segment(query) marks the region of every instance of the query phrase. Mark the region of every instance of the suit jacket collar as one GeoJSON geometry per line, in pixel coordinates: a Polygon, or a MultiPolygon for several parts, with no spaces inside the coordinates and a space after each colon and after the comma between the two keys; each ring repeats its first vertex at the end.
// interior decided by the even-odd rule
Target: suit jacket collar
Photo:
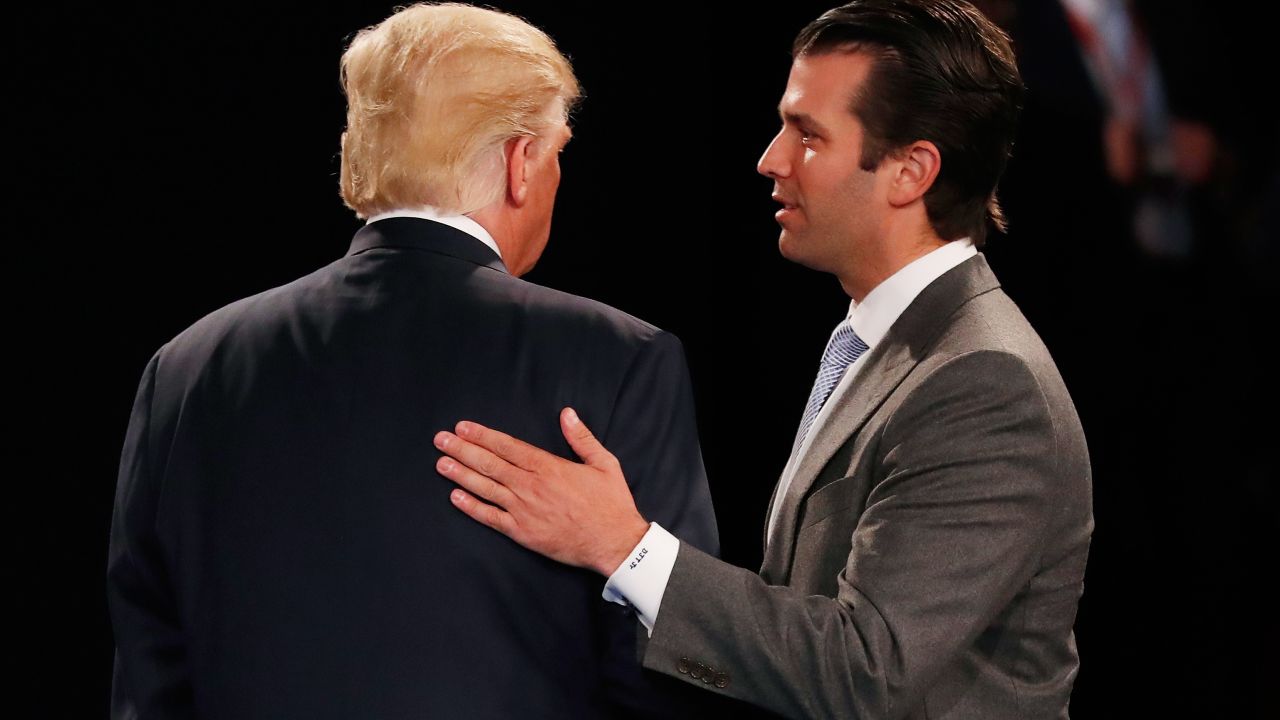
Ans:
{"type": "Polygon", "coordinates": [[[825,422],[811,429],[814,436],[807,453],[796,461],[792,481],[782,502],[773,539],[767,545],[761,574],[774,581],[785,582],[792,564],[800,503],[806,497],[820,473],[838,449],[860,430],[868,419],[920,361],[957,310],[968,301],[1000,286],[983,255],[979,253],[944,273],[922,291],[893,324],[880,344],[870,350],[866,362],[846,393],[833,395],[828,401],[835,404],[825,422]]]}
{"type": "Polygon", "coordinates": [[[393,248],[412,249],[442,254],[510,274],[499,256],[481,241],[456,228],[427,219],[408,217],[393,217],[366,224],[353,237],[347,256],[352,256],[374,248],[393,248]]]}

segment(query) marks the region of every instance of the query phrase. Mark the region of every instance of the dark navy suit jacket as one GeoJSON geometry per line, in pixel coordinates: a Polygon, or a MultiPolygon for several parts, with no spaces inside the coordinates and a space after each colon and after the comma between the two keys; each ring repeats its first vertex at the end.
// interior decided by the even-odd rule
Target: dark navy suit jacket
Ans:
{"type": "Polygon", "coordinates": [[[690,382],[681,344],[673,335],[607,306],[516,279],[484,244],[451,226],[414,218],[389,218],[358,231],[346,256],[296,281],[234,303],[206,316],[159,349],[143,372],[124,444],[110,542],[108,593],[117,649],[112,711],[115,718],[581,718],[618,716],[660,701],[662,677],[640,670],[634,653],[638,624],[630,611],[602,599],[603,577],[540,557],[463,515],[447,499],[453,484],[436,473],[432,435],[464,418],[478,421],[577,460],[559,432],[558,411],[571,405],[621,462],[642,514],[707,552],[718,552],[717,532],[697,438],[690,382]]]}

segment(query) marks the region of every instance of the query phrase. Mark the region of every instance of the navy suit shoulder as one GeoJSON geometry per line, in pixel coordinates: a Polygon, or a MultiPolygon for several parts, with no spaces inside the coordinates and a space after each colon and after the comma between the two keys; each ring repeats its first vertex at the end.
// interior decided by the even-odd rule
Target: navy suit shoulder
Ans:
{"type": "MultiPolygon", "coordinates": [[[[368,271],[379,260],[390,260],[384,252],[365,257],[349,255],[289,283],[240,299],[211,312],[190,325],[164,346],[164,355],[195,362],[208,359],[215,351],[273,339],[273,333],[288,332],[301,319],[321,324],[332,315],[372,308],[377,300],[358,294],[364,288],[374,289],[386,299],[402,300],[415,292],[413,270],[399,267],[381,278],[368,271]]],[[[470,261],[442,255],[418,259],[408,267],[430,267],[436,277],[449,278],[449,287],[418,288],[419,299],[428,302],[464,289],[468,293],[449,298],[449,306],[419,306],[420,312],[454,309],[457,313],[478,312],[496,318],[516,319],[563,335],[534,338],[547,346],[564,337],[573,337],[576,343],[594,343],[611,352],[634,353],[645,343],[657,341],[678,342],[674,335],[648,322],[599,301],[532,283],[494,268],[478,268],[470,261]]]]}

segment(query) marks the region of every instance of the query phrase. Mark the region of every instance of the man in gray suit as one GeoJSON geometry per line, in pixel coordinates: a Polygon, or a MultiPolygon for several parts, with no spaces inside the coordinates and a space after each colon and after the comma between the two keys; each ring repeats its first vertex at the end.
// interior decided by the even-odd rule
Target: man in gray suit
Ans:
{"type": "Polygon", "coordinates": [[[635,511],[619,464],[568,407],[561,413],[562,431],[585,464],[572,463],[472,422],[436,435],[440,472],[462,486],[450,497],[463,512],[547,556],[606,575],[605,597],[633,606],[649,637],[642,651],[644,666],[792,717],[1065,718],[1078,663],[1072,631],[1092,528],[1090,465],[1078,416],[1054,363],[1034,330],[1002,290],[979,250],[988,222],[1004,226],[994,193],[1012,144],[1022,87],[1008,38],[962,0],[861,0],[829,11],[804,29],[795,41],[791,74],[779,108],[783,125],[757,166],[775,185],[780,252],[789,259],[836,276],[852,300],[849,315],[833,332],[769,513],[766,556],[759,574],[725,564],[676,539],[635,511]]]}

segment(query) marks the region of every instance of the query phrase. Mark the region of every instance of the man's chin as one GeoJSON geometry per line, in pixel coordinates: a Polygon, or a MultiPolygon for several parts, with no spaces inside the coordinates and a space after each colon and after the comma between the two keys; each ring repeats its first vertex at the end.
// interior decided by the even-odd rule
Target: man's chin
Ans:
{"type": "Polygon", "coordinates": [[[794,233],[790,232],[784,226],[780,233],[778,241],[778,248],[781,255],[785,258],[793,262],[804,264],[799,250],[800,246],[799,240],[794,233]]]}
{"type": "Polygon", "coordinates": [[[804,252],[807,246],[812,251],[811,245],[806,245],[803,240],[794,233],[788,231],[784,228],[779,237],[778,244],[780,254],[786,259],[809,269],[821,272],[832,272],[820,259],[804,252]]]}

